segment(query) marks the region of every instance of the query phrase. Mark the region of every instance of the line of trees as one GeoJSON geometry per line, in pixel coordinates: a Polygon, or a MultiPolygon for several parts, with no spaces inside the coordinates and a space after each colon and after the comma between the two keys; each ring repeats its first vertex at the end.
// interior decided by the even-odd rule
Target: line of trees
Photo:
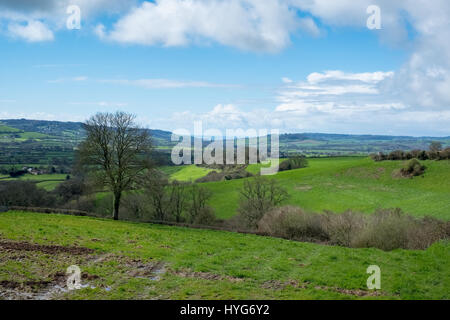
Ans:
{"type": "Polygon", "coordinates": [[[441,142],[433,141],[430,145],[428,150],[415,150],[409,151],[397,150],[393,151],[388,154],[385,154],[381,152],[376,154],[371,154],[371,158],[375,161],[396,160],[408,160],[412,159],[425,160],[450,160],[450,147],[443,149],[441,142]]]}

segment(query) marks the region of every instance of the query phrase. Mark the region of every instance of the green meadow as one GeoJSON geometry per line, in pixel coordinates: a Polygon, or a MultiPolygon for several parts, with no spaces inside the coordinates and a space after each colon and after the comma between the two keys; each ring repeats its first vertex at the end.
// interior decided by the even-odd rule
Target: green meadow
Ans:
{"type": "Polygon", "coordinates": [[[38,175],[26,174],[22,176],[17,178],[12,178],[9,176],[0,176],[1,181],[10,181],[15,180],[30,181],[35,182],[37,186],[42,188],[48,191],[52,191],[62,182],[66,180],[68,174],[46,174],[38,175]]]}
{"type": "MultiPolygon", "coordinates": [[[[280,172],[270,178],[276,179],[288,190],[290,197],[286,204],[299,206],[307,210],[318,212],[329,210],[340,213],[350,209],[367,213],[371,213],[379,208],[400,208],[410,214],[417,216],[423,216],[427,215],[446,220],[450,220],[450,161],[422,161],[427,168],[423,176],[410,179],[398,177],[397,171],[404,165],[404,161],[391,161],[375,162],[369,158],[363,157],[341,157],[337,158],[315,158],[309,159],[309,167],[295,170],[280,172]]],[[[239,190],[242,186],[244,180],[232,180],[201,184],[214,192],[210,204],[216,211],[217,216],[225,219],[234,215],[239,204],[239,190]]],[[[255,174],[259,169],[259,165],[252,165],[247,169],[255,174]]]]}
{"type": "Polygon", "coordinates": [[[386,252],[375,249],[353,249],[297,242],[280,239],[228,232],[183,228],[82,217],[21,212],[0,213],[0,248],[14,245],[16,249],[0,250],[0,282],[21,285],[33,292],[52,292],[53,298],[68,299],[450,299],[450,244],[446,242],[436,243],[425,251],[399,250],[386,252]],[[82,282],[85,288],[68,292],[51,291],[59,282],[58,275],[65,274],[67,267],[76,263],[83,273],[82,282]],[[375,292],[367,289],[367,268],[371,265],[378,265],[381,270],[381,289],[375,292]],[[49,248],[38,245],[76,246],[77,250],[88,248],[94,251],[82,254],[70,254],[68,247],[59,247],[54,254],[45,253],[49,248]],[[31,243],[35,246],[24,251],[17,248],[31,243]],[[29,283],[34,284],[34,288],[27,288],[29,283]]]}
{"type": "Polygon", "coordinates": [[[185,165],[187,166],[182,166],[181,169],[171,174],[170,177],[171,180],[176,180],[184,182],[194,181],[208,174],[208,173],[213,170],[193,165],[185,165]]]}

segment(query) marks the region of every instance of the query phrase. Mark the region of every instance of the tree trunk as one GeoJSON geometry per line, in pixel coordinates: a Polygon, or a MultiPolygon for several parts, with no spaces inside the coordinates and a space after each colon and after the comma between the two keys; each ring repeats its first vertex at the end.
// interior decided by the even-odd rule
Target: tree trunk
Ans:
{"type": "Polygon", "coordinates": [[[114,198],[114,208],[113,219],[115,220],[119,220],[119,212],[121,197],[121,192],[117,192],[119,193],[115,193],[114,198]]]}

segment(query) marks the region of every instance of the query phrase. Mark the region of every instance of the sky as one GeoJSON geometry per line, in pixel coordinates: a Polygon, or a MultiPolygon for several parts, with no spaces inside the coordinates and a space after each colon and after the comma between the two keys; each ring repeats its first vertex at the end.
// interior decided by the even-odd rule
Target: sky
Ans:
{"type": "Polygon", "coordinates": [[[70,121],[83,121],[97,112],[111,112],[120,110],[136,114],[140,124],[146,127],[173,131],[179,129],[193,130],[195,121],[202,121],[204,128],[225,129],[278,129],[282,132],[308,132],[429,136],[450,136],[450,1],[444,0],[358,0],[158,0],[154,1],[112,0],[0,0],[0,119],[20,118],[70,121]],[[374,22],[374,11],[367,9],[373,5],[379,7],[380,29],[368,28],[368,22],[374,22]],[[81,25],[77,28],[77,7],[81,25]]]}

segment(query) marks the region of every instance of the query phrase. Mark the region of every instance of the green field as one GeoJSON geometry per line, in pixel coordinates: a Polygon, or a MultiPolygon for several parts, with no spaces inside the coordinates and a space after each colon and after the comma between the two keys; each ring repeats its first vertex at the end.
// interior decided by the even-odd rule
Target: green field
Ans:
{"type": "Polygon", "coordinates": [[[203,177],[213,170],[193,165],[186,165],[188,166],[183,166],[180,170],[176,171],[170,175],[170,179],[172,180],[176,180],[184,182],[192,181],[193,182],[198,179],[203,177]]]}
{"type": "Polygon", "coordinates": [[[58,181],[47,181],[39,182],[38,181],[37,186],[46,190],[47,191],[51,191],[57,188],[57,186],[64,180],[60,180],[58,181]]]}
{"type": "Polygon", "coordinates": [[[0,248],[13,245],[15,249],[0,250],[0,283],[22,283],[26,289],[37,292],[42,296],[46,291],[51,292],[58,275],[65,274],[67,266],[77,264],[85,274],[81,283],[89,287],[67,293],[55,291],[53,298],[82,299],[324,299],[450,299],[450,243],[437,243],[425,251],[396,250],[391,252],[385,252],[375,249],[352,249],[289,241],[280,239],[218,231],[203,230],[114,221],[94,218],[19,212],[0,213],[0,248]],[[92,253],[72,254],[59,247],[58,253],[50,254],[36,246],[21,251],[21,247],[29,244],[74,246],[93,249],[92,253]],[[366,287],[368,265],[378,265],[381,269],[381,289],[376,295],[366,287]],[[26,281],[34,282],[34,288],[27,288],[26,281]]]}
{"type": "MultiPolygon", "coordinates": [[[[412,179],[396,177],[395,172],[403,166],[404,161],[391,161],[375,162],[368,158],[354,157],[342,157],[338,158],[317,158],[309,159],[309,168],[281,172],[272,177],[286,187],[291,197],[287,203],[299,206],[305,209],[318,212],[329,210],[337,212],[343,212],[349,209],[370,213],[379,208],[393,208],[398,207],[415,216],[423,216],[428,215],[447,220],[450,220],[450,161],[422,161],[427,168],[423,177],[416,177],[412,179]]],[[[239,190],[242,186],[244,180],[232,180],[201,184],[214,192],[210,204],[216,211],[217,216],[221,218],[228,218],[234,215],[238,206],[239,198],[239,190]]],[[[251,165],[248,171],[257,172],[258,165],[251,165]]]]}
{"type": "Polygon", "coordinates": [[[52,191],[62,182],[66,180],[68,174],[46,174],[38,175],[26,174],[18,178],[12,178],[8,176],[0,176],[1,180],[0,181],[11,181],[15,180],[30,181],[36,182],[36,186],[43,188],[48,191],[52,191]]]}
{"type": "Polygon", "coordinates": [[[16,133],[21,132],[21,130],[11,127],[0,124],[0,135],[4,133],[16,133]]]}

